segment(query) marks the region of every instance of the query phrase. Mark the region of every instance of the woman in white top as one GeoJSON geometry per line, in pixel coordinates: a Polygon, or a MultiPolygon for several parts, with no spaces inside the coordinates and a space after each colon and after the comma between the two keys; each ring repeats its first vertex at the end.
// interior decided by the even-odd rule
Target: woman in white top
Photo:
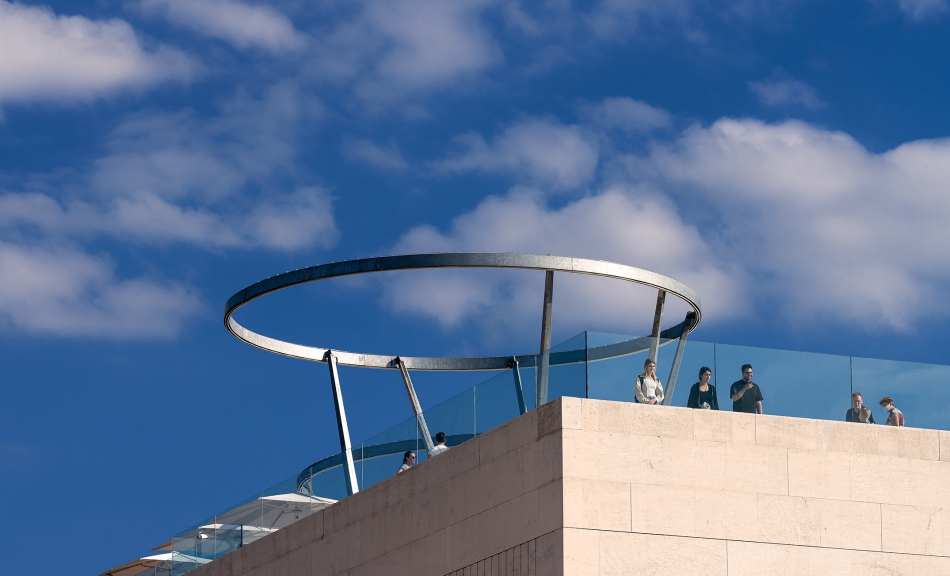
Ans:
{"type": "Polygon", "coordinates": [[[403,463],[397,471],[397,475],[398,474],[402,473],[409,469],[415,464],[416,458],[415,454],[411,451],[407,451],[404,455],[403,463]]]}
{"type": "Polygon", "coordinates": [[[656,364],[653,359],[648,358],[645,362],[643,372],[635,381],[635,395],[637,403],[652,404],[658,404],[662,402],[664,398],[663,390],[660,382],[655,374],[656,364]]]}

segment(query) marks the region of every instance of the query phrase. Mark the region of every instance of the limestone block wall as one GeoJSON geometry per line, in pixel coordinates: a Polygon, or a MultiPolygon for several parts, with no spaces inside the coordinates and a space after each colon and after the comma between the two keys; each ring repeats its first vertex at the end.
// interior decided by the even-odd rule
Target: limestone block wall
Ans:
{"type": "Polygon", "coordinates": [[[563,554],[560,510],[562,461],[560,455],[561,435],[560,402],[544,406],[410,469],[350,497],[189,573],[195,576],[334,576],[338,575],[441,576],[458,572],[466,575],[489,574],[528,576],[563,573],[563,554]]]}
{"type": "Polygon", "coordinates": [[[669,576],[950,575],[950,433],[937,431],[561,398],[194,571],[194,576],[334,576],[338,575],[527,576],[635,575],[669,576]]]}
{"type": "Polygon", "coordinates": [[[937,431],[608,402],[591,400],[563,399],[563,499],[565,574],[610,576],[626,574],[727,576],[837,574],[850,575],[950,575],[950,434],[937,431]]]}

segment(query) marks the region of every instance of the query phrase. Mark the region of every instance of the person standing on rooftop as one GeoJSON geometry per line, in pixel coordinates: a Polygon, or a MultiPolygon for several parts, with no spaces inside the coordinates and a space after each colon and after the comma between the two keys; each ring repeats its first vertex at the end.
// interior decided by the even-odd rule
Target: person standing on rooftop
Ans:
{"type": "Polygon", "coordinates": [[[661,403],[664,398],[663,390],[660,382],[655,373],[656,367],[656,362],[649,357],[644,363],[643,373],[636,378],[635,385],[635,398],[638,403],[649,404],[653,405],[661,403]]]}
{"type": "Polygon", "coordinates": [[[435,436],[435,446],[428,453],[430,457],[440,454],[450,449],[445,445],[447,438],[446,433],[439,431],[435,436]]]}
{"type": "Polygon", "coordinates": [[[753,413],[763,414],[762,402],[763,398],[759,386],[752,381],[753,372],[751,364],[744,364],[741,369],[742,373],[742,379],[732,384],[730,391],[730,395],[733,401],[733,412],[739,412],[753,413]]]}
{"type": "MultiPolygon", "coordinates": [[[[853,392],[851,396],[852,408],[847,411],[846,416],[846,422],[860,422],[859,413],[862,410],[863,396],[860,392],[853,392]]],[[[873,413],[870,418],[870,423],[874,425],[873,413]]]]}
{"type": "Polygon", "coordinates": [[[904,418],[902,412],[895,407],[893,398],[886,396],[879,401],[880,405],[885,411],[889,413],[888,419],[886,420],[885,425],[894,426],[904,426],[904,418]]]}
{"type": "Polygon", "coordinates": [[[719,410],[717,393],[715,386],[709,383],[711,376],[711,371],[708,367],[704,366],[699,370],[699,381],[693,385],[690,391],[687,403],[687,408],[697,408],[704,409],[719,410]]]}
{"type": "Polygon", "coordinates": [[[412,467],[415,463],[416,459],[416,455],[411,451],[407,451],[404,455],[403,462],[399,469],[397,470],[397,474],[402,473],[406,471],[412,467]]]}

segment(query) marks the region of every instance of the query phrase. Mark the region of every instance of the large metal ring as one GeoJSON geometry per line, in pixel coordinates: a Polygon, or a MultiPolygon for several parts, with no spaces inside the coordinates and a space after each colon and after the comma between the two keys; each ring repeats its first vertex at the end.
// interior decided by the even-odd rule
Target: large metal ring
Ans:
{"type": "MultiPolygon", "coordinates": [[[[227,301],[224,311],[224,325],[235,337],[252,346],[277,354],[310,361],[326,362],[329,349],[302,345],[270,338],[247,329],[232,318],[235,311],[252,300],[273,292],[296,285],[339,277],[376,272],[433,268],[493,268],[550,271],[599,276],[621,280],[652,287],[677,296],[692,307],[696,317],[677,326],[679,332],[690,332],[699,324],[701,317],[700,299],[694,291],[682,283],[663,275],[626,265],[604,261],[546,255],[507,253],[435,253],[389,256],[351,260],[314,266],[280,274],[253,284],[235,294],[227,301]]],[[[397,358],[402,361],[407,369],[453,371],[506,369],[512,356],[476,357],[416,357],[354,353],[332,349],[339,365],[386,369],[398,369],[397,358]]],[[[528,361],[534,354],[518,356],[519,361],[528,361]]],[[[664,332],[678,331],[673,329],[664,332]]]]}

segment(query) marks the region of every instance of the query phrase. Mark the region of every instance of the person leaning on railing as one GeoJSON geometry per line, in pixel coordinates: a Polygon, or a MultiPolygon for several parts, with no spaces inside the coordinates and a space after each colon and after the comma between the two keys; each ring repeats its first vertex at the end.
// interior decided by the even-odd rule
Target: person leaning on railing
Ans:
{"type": "Polygon", "coordinates": [[[649,404],[653,405],[661,403],[664,398],[663,390],[660,382],[655,373],[656,367],[656,362],[652,359],[648,358],[644,363],[643,373],[636,378],[635,385],[635,398],[638,403],[649,404]]]}
{"type": "Polygon", "coordinates": [[[699,381],[693,385],[690,391],[687,403],[687,408],[693,408],[719,410],[718,399],[716,387],[709,383],[711,376],[711,369],[703,365],[699,372],[699,381]]]}

